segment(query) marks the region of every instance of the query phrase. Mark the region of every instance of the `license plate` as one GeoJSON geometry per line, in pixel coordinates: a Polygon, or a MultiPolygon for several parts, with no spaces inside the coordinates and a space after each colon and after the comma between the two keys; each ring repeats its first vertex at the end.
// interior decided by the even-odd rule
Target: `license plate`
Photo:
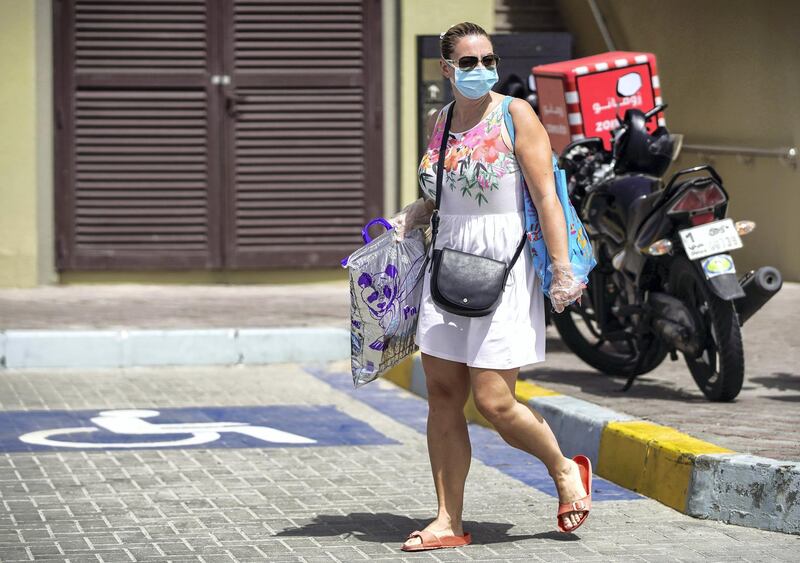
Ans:
{"type": "Polygon", "coordinates": [[[689,259],[693,260],[743,247],[742,241],[731,218],[722,220],[679,231],[680,236],[686,253],[689,259]]]}

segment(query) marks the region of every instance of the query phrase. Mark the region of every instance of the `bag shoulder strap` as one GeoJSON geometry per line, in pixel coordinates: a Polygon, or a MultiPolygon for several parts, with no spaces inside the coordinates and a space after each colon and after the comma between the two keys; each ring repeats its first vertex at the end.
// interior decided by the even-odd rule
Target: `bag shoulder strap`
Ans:
{"type": "Polygon", "coordinates": [[[438,210],[440,205],[445,157],[445,153],[447,148],[455,101],[453,101],[442,109],[446,112],[446,116],[441,143],[439,150],[436,177],[435,210],[438,210]]]}
{"type": "Polygon", "coordinates": [[[502,102],[503,112],[505,124],[511,141],[511,145],[513,150],[515,143],[515,131],[512,117],[510,113],[509,108],[510,104],[514,97],[506,95],[502,102]]]}
{"type": "MultiPolygon", "coordinates": [[[[513,120],[509,110],[510,104],[514,98],[511,96],[506,96],[502,102],[504,121],[511,141],[512,149],[515,147],[515,130],[513,120]]],[[[558,170],[558,159],[553,153],[552,158],[554,172],[558,170]]]]}
{"type": "Polygon", "coordinates": [[[445,154],[449,138],[449,134],[455,101],[454,100],[441,110],[446,112],[446,117],[438,157],[436,174],[435,197],[435,206],[432,213],[431,220],[431,227],[432,233],[431,238],[430,251],[426,257],[422,267],[423,272],[429,261],[432,269],[432,262],[431,257],[434,250],[438,231],[439,219],[438,215],[441,199],[442,185],[444,168],[445,154]]]}

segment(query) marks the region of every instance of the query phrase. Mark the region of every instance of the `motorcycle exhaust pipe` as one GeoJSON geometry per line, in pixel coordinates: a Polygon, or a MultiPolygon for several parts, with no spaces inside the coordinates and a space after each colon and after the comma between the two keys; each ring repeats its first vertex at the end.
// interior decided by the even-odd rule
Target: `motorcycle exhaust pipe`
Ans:
{"type": "Polygon", "coordinates": [[[652,327],[654,332],[664,341],[674,348],[683,352],[689,357],[696,358],[702,348],[699,336],[699,331],[693,316],[685,304],[675,297],[664,293],[650,291],[647,302],[652,316],[652,327]]]}
{"type": "Polygon", "coordinates": [[[734,300],[734,305],[739,317],[740,327],[780,290],[782,286],[782,277],[779,271],[773,267],[766,266],[749,272],[738,281],[745,293],[744,297],[734,300]]]}

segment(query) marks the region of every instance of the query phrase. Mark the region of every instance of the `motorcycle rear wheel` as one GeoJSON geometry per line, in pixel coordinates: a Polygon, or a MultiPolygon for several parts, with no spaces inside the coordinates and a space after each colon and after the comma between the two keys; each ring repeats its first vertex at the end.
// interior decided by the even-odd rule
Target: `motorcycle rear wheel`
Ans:
{"type": "Polygon", "coordinates": [[[734,400],[741,390],[744,379],[744,359],[742,338],[738,318],[732,301],[722,300],[711,291],[702,273],[687,259],[681,256],[674,261],[670,270],[670,289],[672,294],[683,301],[696,316],[696,322],[705,332],[703,340],[704,348],[701,354],[695,359],[685,355],[685,360],[694,380],[707,399],[717,402],[725,402],[734,400]]]}
{"type": "Polygon", "coordinates": [[[561,313],[552,315],[552,320],[566,346],[582,360],[590,366],[606,375],[615,376],[625,376],[640,375],[651,371],[661,364],[668,351],[659,340],[652,339],[650,345],[643,350],[625,353],[621,350],[622,346],[604,340],[593,322],[592,310],[588,306],[587,295],[584,294],[582,307],[576,303],[561,313]],[[584,326],[579,329],[579,323],[584,326]]]}

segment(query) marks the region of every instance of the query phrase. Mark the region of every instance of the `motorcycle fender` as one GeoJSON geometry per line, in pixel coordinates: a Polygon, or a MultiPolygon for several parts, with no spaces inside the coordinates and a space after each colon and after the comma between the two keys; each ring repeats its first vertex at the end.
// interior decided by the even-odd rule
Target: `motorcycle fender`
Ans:
{"type": "Polygon", "coordinates": [[[735,269],[733,259],[730,255],[724,254],[719,254],[702,259],[695,262],[697,266],[703,274],[707,281],[709,286],[714,294],[721,299],[729,301],[739,298],[744,297],[745,293],[736,277],[735,269]]]}

